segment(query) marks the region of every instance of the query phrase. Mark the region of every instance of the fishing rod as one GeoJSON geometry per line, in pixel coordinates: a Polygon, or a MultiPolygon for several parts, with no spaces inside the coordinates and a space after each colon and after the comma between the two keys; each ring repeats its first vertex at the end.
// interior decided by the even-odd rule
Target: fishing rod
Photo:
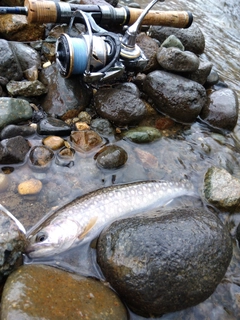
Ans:
{"type": "MultiPolygon", "coordinates": [[[[115,8],[109,5],[85,5],[62,2],[55,3],[54,1],[36,0],[25,0],[24,7],[0,7],[0,14],[9,14],[26,15],[29,23],[69,23],[75,11],[85,12],[90,14],[97,24],[102,25],[117,25],[121,26],[126,25],[131,25],[139,18],[143,11],[142,9],[130,8],[126,6],[115,8]]],[[[179,28],[187,28],[192,25],[193,17],[191,12],[183,11],[149,11],[142,21],[142,24],[147,25],[169,26],[179,28]]],[[[77,22],[82,22],[84,21],[83,17],[78,16],[75,20],[77,22]]]]}

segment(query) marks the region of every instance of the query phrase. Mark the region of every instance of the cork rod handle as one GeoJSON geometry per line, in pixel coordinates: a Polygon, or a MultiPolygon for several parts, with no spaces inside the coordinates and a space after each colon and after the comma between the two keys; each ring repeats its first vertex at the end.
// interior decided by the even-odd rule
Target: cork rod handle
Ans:
{"type": "Polygon", "coordinates": [[[57,21],[57,10],[56,5],[53,1],[37,0],[25,0],[24,5],[28,8],[28,12],[27,21],[30,23],[34,22],[49,23],[49,22],[54,23],[57,21]]]}
{"type": "MultiPolygon", "coordinates": [[[[191,13],[184,11],[160,11],[150,10],[144,18],[142,22],[143,25],[147,25],[166,26],[180,28],[187,28],[192,24],[193,18],[191,13]]],[[[128,24],[130,25],[134,23],[140,15],[142,11],[141,9],[137,9],[129,8],[130,14],[130,19],[128,24]]]]}

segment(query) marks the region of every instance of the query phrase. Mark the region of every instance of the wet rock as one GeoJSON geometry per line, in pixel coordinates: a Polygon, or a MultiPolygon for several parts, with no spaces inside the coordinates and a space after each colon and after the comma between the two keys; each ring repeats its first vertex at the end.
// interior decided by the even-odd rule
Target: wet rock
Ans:
{"type": "Polygon", "coordinates": [[[66,136],[70,135],[71,131],[71,127],[69,126],[63,121],[62,120],[49,117],[45,119],[43,119],[39,122],[37,126],[37,130],[38,134],[43,135],[51,135],[66,136]]]}
{"type": "Polygon", "coordinates": [[[2,282],[3,278],[10,274],[13,270],[21,255],[24,249],[26,242],[26,238],[24,233],[19,229],[14,220],[9,217],[0,205],[0,231],[1,229],[0,236],[0,282],[2,282]]]}
{"type": "Polygon", "coordinates": [[[44,143],[42,144],[48,147],[53,150],[57,150],[63,147],[64,145],[64,139],[58,136],[49,136],[45,138],[44,138],[42,142],[44,143]]]}
{"type": "Polygon", "coordinates": [[[127,132],[123,133],[123,137],[137,143],[146,143],[151,142],[160,138],[161,138],[161,133],[158,129],[150,127],[142,126],[143,127],[138,127],[131,129],[130,128],[127,132]]]}
{"type": "Polygon", "coordinates": [[[162,43],[161,47],[163,47],[167,48],[172,47],[178,48],[179,50],[184,51],[185,49],[181,41],[174,35],[171,35],[162,43]]]}
{"type": "Polygon", "coordinates": [[[23,42],[26,41],[32,41],[40,39],[43,39],[44,35],[45,28],[44,24],[32,23],[28,23],[27,20],[26,16],[20,15],[14,15],[8,14],[10,15],[1,15],[0,24],[0,35],[4,38],[8,40],[15,41],[23,42]]]}
{"type": "Polygon", "coordinates": [[[106,119],[97,118],[97,119],[92,120],[91,124],[91,128],[95,131],[99,133],[101,135],[105,136],[113,134],[113,128],[110,122],[106,119]]]}
{"type": "Polygon", "coordinates": [[[25,70],[24,71],[23,73],[25,78],[30,81],[34,81],[38,79],[38,71],[36,67],[34,66],[30,68],[25,70]]]}
{"type": "Polygon", "coordinates": [[[208,77],[207,78],[206,82],[206,86],[212,86],[218,83],[219,79],[219,75],[218,74],[215,70],[211,70],[211,71],[208,77]]]}
{"type": "Polygon", "coordinates": [[[9,276],[5,285],[2,300],[1,320],[32,319],[44,319],[48,320],[73,319],[110,320],[114,320],[119,319],[124,320],[128,320],[127,312],[124,306],[116,294],[105,285],[96,279],[86,278],[54,268],[48,266],[38,265],[27,265],[21,267],[9,276]]]}
{"type": "Polygon", "coordinates": [[[231,239],[227,229],[215,214],[199,208],[186,208],[168,209],[163,208],[137,216],[120,220],[113,223],[102,232],[99,238],[97,248],[98,262],[106,278],[123,299],[131,310],[144,317],[159,316],[166,313],[184,309],[202,302],[212,294],[224,276],[232,256],[232,248],[231,239]]]}
{"type": "Polygon", "coordinates": [[[35,179],[32,179],[24,181],[18,185],[18,193],[21,195],[28,195],[37,194],[41,191],[42,187],[42,182],[39,180],[35,179]]]}
{"type": "Polygon", "coordinates": [[[148,60],[147,66],[142,70],[141,71],[145,73],[148,73],[154,70],[158,67],[158,65],[156,57],[156,53],[159,46],[158,45],[155,41],[144,33],[140,33],[137,37],[136,41],[137,45],[141,48],[145,55],[148,60]]]}
{"type": "Polygon", "coordinates": [[[199,84],[195,82],[180,76],[171,74],[164,71],[154,71],[149,73],[145,79],[143,88],[145,93],[153,100],[156,110],[173,118],[175,121],[185,123],[190,123],[194,121],[200,113],[207,100],[205,88],[199,84]]]}
{"type": "Polygon", "coordinates": [[[127,152],[122,148],[118,146],[114,145],[109,145],[111,146],[106,146],[99,151],[95,157],[97,164],[100,168],[109,169],[116,169],[123,166],[126,162],[128,158],[127,152]]]}
{"type": "Polygon", "coordinates": [[[187,78],[197,82],[203,85],[207,82],[208,77],[211,71],[213,64],[207,61],[203,61],[200,57],[200,63],[198,69],[194,72],[190,73],[192,74],[185,75],[187,78]]]}
{"type": "Polygon", "coordinates": [[[78,121],[74,123],[75,127],[77,131],[83,131],[90,130],[90,126],[85,122],[78,121]]]}
{"type": "Polygon", "coordinates": [[[14,164],[21,163],[24,161],[27,154],[30,148],[28,141],[27,141],[21,136],[11,138],[2,140],[0,143],[0,164],[14,164]]]}
{"type": "MultiPolygon", "coordinates": [[[[27,69],[35,68],[35,70],[37,70],[41,68],[41,61],[39,53],[28,45],[25,44],[17,41],[13,41],[15,42],[11,42],[11,47],[20,64],[22,71],[29,70],[27,69]]],[[[33,79],[36,80],[38,79],[33,79]]]]}
{"type": "Polygon", "coordinates": [[[18,99],[12,98],[11,98],[4,97],[0,98],[0,130],[9,124],[17,123],[23,121],[30,119],[31,119],[32,115],[32,109],[29,103],[29,102],[26,101],[22,99],[18,99]]]}
{"type": "Polygon", "coordinates": [[[81,111],[78,116],[79,121],[87,123],[89,126],[91,122],[91,115],[89,113],[85,111],[81,111]]]}
{"type": "Polygon", "coordinates": [[[155,38],[160,41],[160,44],[164,42],[166,38],[172,35],[176,36],[182,43],[184,46],[186,51],[190,51],[196,54],[200,54],[204,52],[205,46],[205,39],[203,34],[198,25],[193,23],[189,28],[184,29],[169,27],[152,26],[150,29],[150,37],[155,38]]]}
{"type": "Polygon", "coordinates": [[[51,165],[53,157],[54,159],[54,154],[52,150],[49,148],[45,146],[36,146],[32,148],[29,155],[29,163],[32,168],[32,169],[39,170],[43,171],[41,170],[48,169],[51,165]]]}
{"type": "Polygon", "coordinates": [[[57,153],[55,163],[60,166],[67,167],[72,167],[74,165],[75,151],[73,148],[70,148],[64,147],[57,153]]]}
{"type": "Polygon", "coordinates": [[[0,71],[1,77],[7,78],[9,80],[20,80],[24,77],[23,76],[22,70],[19,62],[16,58],[16,57],[12,49],[11,45],[12,44],[7,41],[2,39],[0,39],[0,54],[1,58],[0,67],[0,71]]]}
{"type": "Polygon", "coordinates": [[[9,178],[7,174],[1,173],[0,174],[0,192],[2,192],[6,190],[8,188],[9,184],[9,178]]]}
{"type": "Polygon", "coordinates": [[[124,90],[120,90],[115,88],[116,89],[99,89],[94,98],[95,108],[97,113],[102,117],[107,119],[111,122],[118,125],[125,125],[137,122],[141,120],[144,116],[146,112],[146,107],[143,101],[134,94],[129,93],[124,90]]]}
{"type": "Polygon", "coordinates": [[[35,134],[36,130],[32,127],[27,125],[17,125],[9,124],[11,125],[7,125],[5,128],[4,127],[0,133],[0,140],[6,139],[18,136],[27,137],[31,136],[31,135],[35,134]]]}
{"type": "Polygon", "coordinates": [[[240,223],[239,223],[236,230],[236,238],[239,244],[240,247],[240,223]]]}
{"type": "Polygon", "coordinates": [[[89,103],[92,94],[92,90],[88,89],[84,83],[79,80],[79,77],[72,77],[68,79],[63,78],[60,74],[56,65],[57,64],[53,64],[45,69],[43,69],[38,79],[48,88],[48,93],[42,99],[41,104],[44,110],[49,114],[59,117],[63,120],[77,116],[81,110],[83,110],[89,103]]]}
{"type": "Polygon", "coordinates": [[[197,70],[199,66],[200,62],[198,57],[193,53],[189,51],[183,51],[177,48],[171,47],[168,48],[162,47],[157,51],[157,60],[161,67],[165,69],[166,70],[177,72],[193,72],[197,70]]]}
{"type": "Polygon", "coordinates": [[[240,180],[234,177],[228,172],[222,168],[212,167],[207,170],[204,178],[204,182],[203,191],[204,195],[208,202],[220,208],[233,209],[240,205],[240,180]]]}
{"type": "Polygon", "coordinates": [[[32,81],[16,81],[12,80],[6,85],[9,94],[12,96],[23,96],[27,97],[34,96],[39,96],[47,93],[48,89],[39,81],[38,80],[32,81]]]}
{"type": "Polygon", "coordinates": [[[122,90],[126,92],[134,95],[138,98],[140,98],[140,92],[138,88],[134,83],[130,82],[125,82],[116,86],[117,89],[122,90]]]}
{"type": "Polygon", "coordinates": [[[155,127],[160,130],[164,130],[169,129],[173,127],[174,127],[175,123],[172,119],[167,117],[165,117],[157,119],[155,123],[155,127]]]}
{"type": "Polygon", "coordinates": [[[102,138],[95,132],[91,130],[87,130],[89,131],[76,131],[71,133],[70,138],[73,143],[74,148],[79,151],[86,152],[92,151],[94,149],[102,143],[102,138]]]}
{"type": "Polygon", "coordinates": [[[239,105],[238,100],[236,93],[232,90],[227,88],[223,88],[212,93],[208,97],[208,102],[203,108],[200,114],[200,118],[209,125],[214,128],[218,128],[232,131],[237,124],[238,116],[239,105]]]}

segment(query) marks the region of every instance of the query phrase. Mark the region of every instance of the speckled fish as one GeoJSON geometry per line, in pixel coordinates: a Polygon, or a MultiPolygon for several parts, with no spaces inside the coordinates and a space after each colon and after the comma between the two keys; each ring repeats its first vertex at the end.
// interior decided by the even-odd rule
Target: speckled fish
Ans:
{"type": "Polygon", "coordinates": [[[26,254],[31,258],[37,258],[49,256],[60,253],[64,251],[78,243],[91,240],[99,234],[105,225],[121,217],[142,212],[146,209],[162,206],[174,198],[185,195],[194,195],[193,186],[188,182],[146,181],[119,185],[103,188],[80,197],[61,208],[45,218],[43,222],[41,221],[30,231],[28,237],[29,243],[26,249],[26,254]]]}

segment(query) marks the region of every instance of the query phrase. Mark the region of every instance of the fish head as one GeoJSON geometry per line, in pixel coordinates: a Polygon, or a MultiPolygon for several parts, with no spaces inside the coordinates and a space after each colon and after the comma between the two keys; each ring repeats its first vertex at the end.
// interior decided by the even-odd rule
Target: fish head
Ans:
{"type": "Polygon", "coordinates": [[[76,221],[65,219],[60,220],[56,219],[51,222],[51,224],[45,226],[41,226],[31,233],[28,237],[28,242],[26,247],[25,252],[29,258],[42,258],[52,256],[60,253],[70,248],[78,237],[80,227],[76,221]]]}

